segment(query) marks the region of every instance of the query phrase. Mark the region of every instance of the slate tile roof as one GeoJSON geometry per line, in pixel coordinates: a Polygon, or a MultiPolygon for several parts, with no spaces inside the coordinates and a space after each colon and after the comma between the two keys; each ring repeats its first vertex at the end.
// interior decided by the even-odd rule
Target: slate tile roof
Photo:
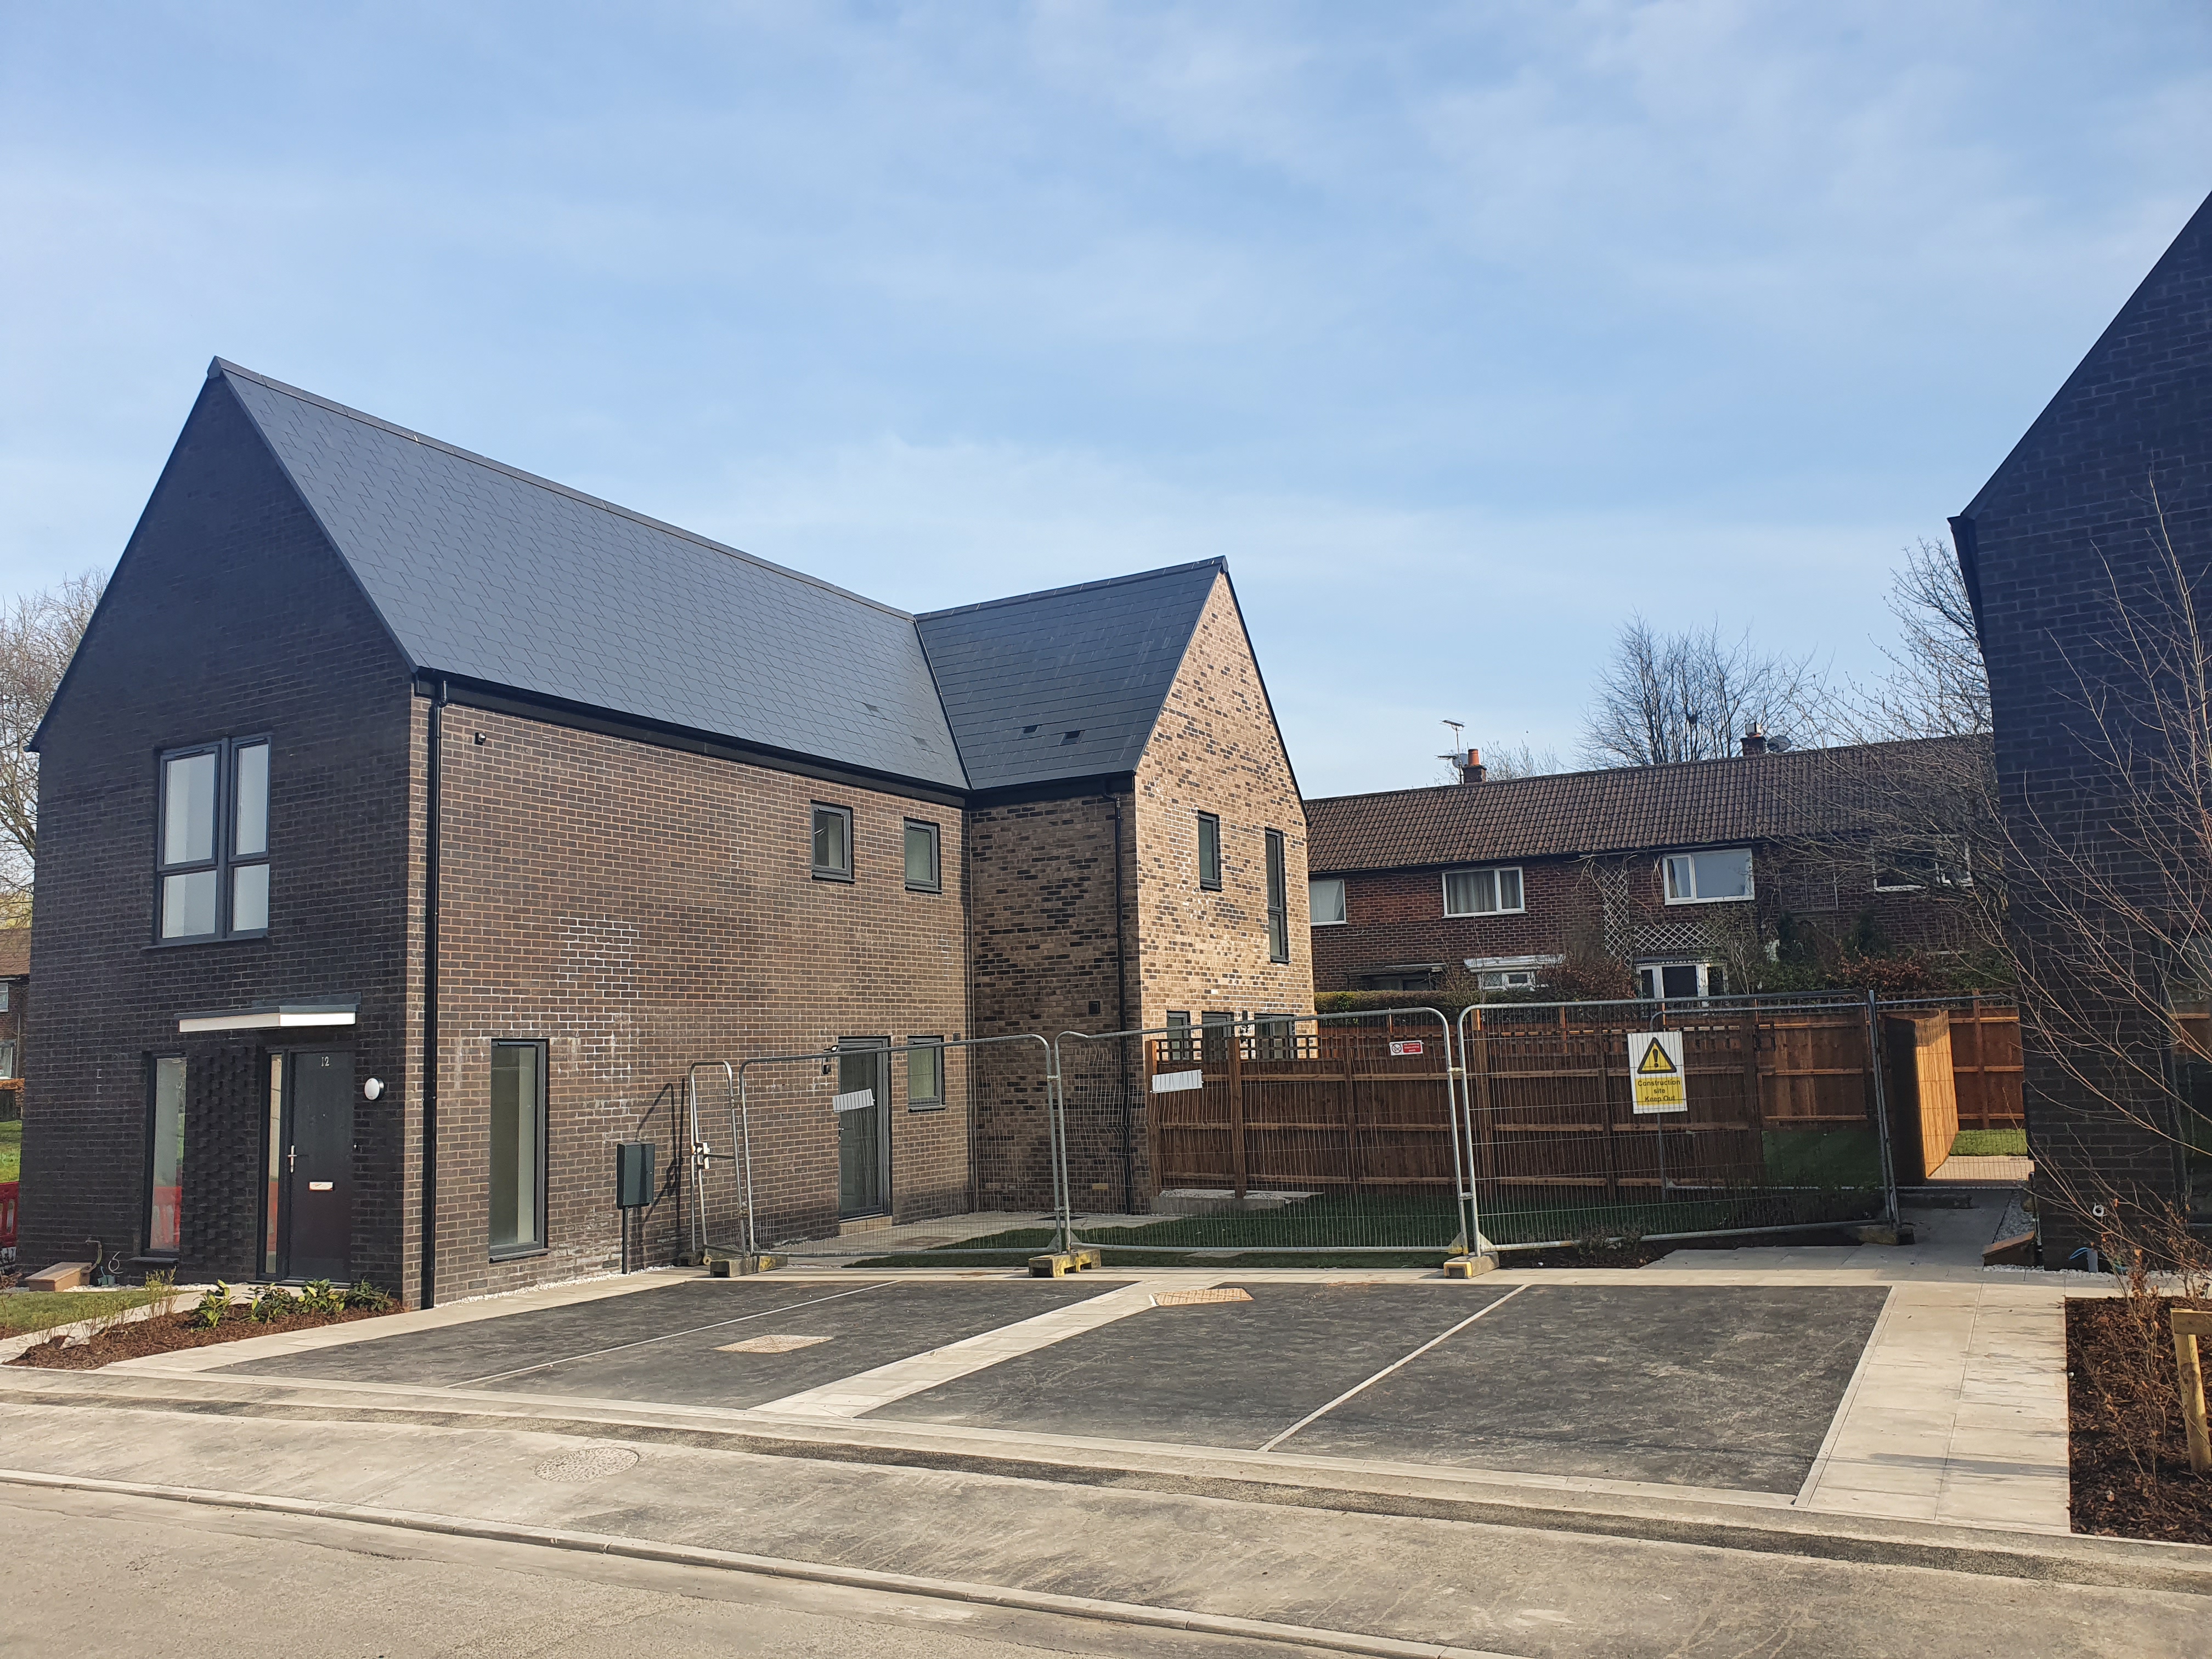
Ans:
{"type": "Polygon", "coordinates": [[[915,617],[829,584],[216,360],[209,370],[237,396],[414,667],[957,790],[1042,782],[1132,770],[1148,739],[1223,562],[1214,560],[915,617]]]}
{"type": "Polygon", "coordinates": [[[1926,744],[1987,744],[1983,738],[1937,738],[1908,742],[1798,750],[1698,763],[1589,771],[1472,785],[1454,785],[1307,800],[1310,870],[1316,874],[1699,847],[1846,833],[1863,821],[1862,806],[1882,773],[1910,766],[1926,744]]]}
{"type": "Polygon", "coordinates": [[[1212,559],[1138,574],[921,615],[916,623],[974,788],[985,789],[1133,770],[1151,734],[1224,560],[1212,559]]]}

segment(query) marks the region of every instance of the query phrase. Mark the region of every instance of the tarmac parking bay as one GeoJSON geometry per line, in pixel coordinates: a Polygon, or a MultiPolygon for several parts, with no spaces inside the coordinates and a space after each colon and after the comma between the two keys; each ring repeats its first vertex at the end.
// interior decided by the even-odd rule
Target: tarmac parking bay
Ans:
{"type": "Polygon", "coordinates": [[[220,1375],[273,1381],[305,1379],[733,1409],[763,1408],[974,1338],[993,1337],[972,1368],[850,1413],[866,1422],[940,1425],[1012,1437],[1062,1436],[1790,1493],[1806,1479],[1872,1333],[1887,1291],[1880,1285],[1523,1285],[1222,1280],[1202,1300],[1182,1301],[1176,1279],[907,1279],[896,1274],[847,1280],[830,1275],[682,1280],[645,1291],[364,1340],[225,1367],[220,1375]],[[1064,1335],[1066,1314],[1106,1295],[1094,1324],[1064,1335]]]}

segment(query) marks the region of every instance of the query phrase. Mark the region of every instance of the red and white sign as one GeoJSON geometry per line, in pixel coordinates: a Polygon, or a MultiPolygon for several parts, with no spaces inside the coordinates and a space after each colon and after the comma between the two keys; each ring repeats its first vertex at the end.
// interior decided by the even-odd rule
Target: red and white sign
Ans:
{"type": "Polygon", "coordinates": [[[1424,1044],[1422,1040],[1393,1040],[1389,1044],[1389,1053],[1394,1057],[1417,1056],[1424,1054],[1424,1044]]]}

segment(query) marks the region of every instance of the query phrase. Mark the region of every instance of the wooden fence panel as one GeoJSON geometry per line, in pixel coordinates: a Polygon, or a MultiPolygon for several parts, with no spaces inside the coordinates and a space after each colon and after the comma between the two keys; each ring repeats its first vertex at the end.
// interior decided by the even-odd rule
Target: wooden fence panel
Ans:
{"type": "Polygon", "coordinates": [[[1950,1009],[1953,1065],[1960,1127],[2002,1130],[2024,1127],[2024,1073],[2018,1010],[2009,1006],[1990,1006],[1977,1000],[1968,1007],[1950,1009]]]}

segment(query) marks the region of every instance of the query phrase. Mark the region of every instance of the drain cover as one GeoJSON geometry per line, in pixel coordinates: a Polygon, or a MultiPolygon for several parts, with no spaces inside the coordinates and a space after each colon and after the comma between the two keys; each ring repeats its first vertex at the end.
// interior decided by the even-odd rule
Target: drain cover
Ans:
{"type": "Polygon", "coordinates": [[[766,1334],[721,1346],[716,1351],[731,1353],[786,1353],[833,1340],[826,1335],[766,1334]]]}
{"type": "Polygon", "coordinates": [[[538,1465],[534,1472],[539,1479],[556,1483],[580,1484],[625,1471],[640,1462],[638,1452],[619,1446],[586,1446],[538,1465]]]}
{"type": "Polygon", "coordinates": [[[1155,1307],[1192,1305],[1207,1304],[1251,1302],[1252,1298],[1247,1291],[1240,1288],[1224,1286],[1166,1291],[1155,1294],[1151,1299],[1155,1307]]]}

